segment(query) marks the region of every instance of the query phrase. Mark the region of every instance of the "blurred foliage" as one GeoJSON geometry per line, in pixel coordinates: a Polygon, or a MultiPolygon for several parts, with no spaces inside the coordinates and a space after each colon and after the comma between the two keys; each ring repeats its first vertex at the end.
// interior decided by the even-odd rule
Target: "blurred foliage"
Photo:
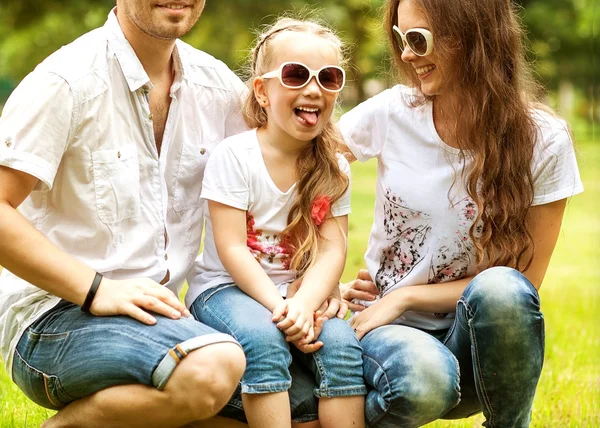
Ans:
{"type": "MultiPolygon", "coordinates": [[[[369,94],[367,82],[376,79],[389,84],[389,63],[386,42],[383,36],[381,8],[386,0],[207,0],[206,8],[198,25],[185,37],[186,41],[224,61],[233,69],[240,70],[260,26],[271,22],[284,11],[319,17],[337,29],[349,46],[349,78],[355,91],[349,98],[362,101],[369,94]]],[[[598,30],[599,9],[595,0],[520,0],[521,15],[528,31],[530,58],[535,64],[536,73],[544,86],[555,93],[562,81],[570,81],[576,90],[592,101],[599,85],[598,44],[593,32],[598,30]]],[[[115,4],[115,0],[0,0],[0,79],[15,84],[52,52],[87,31],[103,24],[109,11],[115,4]]]]}

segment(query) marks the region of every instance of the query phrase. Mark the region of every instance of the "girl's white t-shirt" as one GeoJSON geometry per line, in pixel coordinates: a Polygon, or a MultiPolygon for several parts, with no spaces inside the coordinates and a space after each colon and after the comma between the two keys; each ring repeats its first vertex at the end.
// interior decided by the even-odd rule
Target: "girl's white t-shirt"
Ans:
{"type": "MultiPolygon", "coordinates": [[[[284,193],[274,183],[265,165],[255,129],[228,138],[219,143],[207,163],[202,185],[201,198],[211,200],[246,211],[247,243],[248,249],[270,278],[279,289],[282,296],[286,295],[288,286],[295,278],[295,272],[289,269],[291,255],[281,241],[280,234],[287,225],[287,218],[296,194],[296,183],[284,193]]],[[[186,306],[191,306],[197,297],[206,290],[222,284],[234,282],[222,264],[218,256],[215,244],[212,224],[209,212],[205,209],[206,217],[204,248],[188,276],[189,288],[186,297],[186,306]]],[[[350,200],[350,185],[344,194],[331,208],[331,216],[336,217],[351,213],[350,200]]],[[[350,178],[350,168],[346,159],[339,154],[338,158],[340,169],[350,178]]]]}
{"type": "MultiPolygon", "coordinates": [[[[461,176],[463,168],[459,150],[446,145],[437,134],[433,120],[431,102],[412,108],[408,102],[415,94],[413,89],[398,85],[373,97],[342,116],[339,124],[347,146],[360,162],[377,157],[377,176],[374,220],[365,257],[367,268],[382,297],[400,287],[446,282],[473,275],[475,271],[475,248],[468,232],[477,214],[477,207],[466,191],[461,176]]],[[[538,126],[538,130],[532,166],[534,185],[533,205],[541,205],[572,196],[583,191],[572,142],[565,122],[545,112],[533,109],[532,114],[538,126]]],[[[431,330],[447,328],[451,325],[454,314],[438,314],[410,311],[403,314],[395,323],[431,330]]],[[[373,303],[361,302],[368,306],[373,303]]]]}

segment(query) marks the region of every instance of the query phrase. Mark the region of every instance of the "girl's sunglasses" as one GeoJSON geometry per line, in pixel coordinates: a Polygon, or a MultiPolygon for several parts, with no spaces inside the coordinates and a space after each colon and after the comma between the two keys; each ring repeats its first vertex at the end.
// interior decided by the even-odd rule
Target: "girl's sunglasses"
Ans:
{"type": "Polygon", "coordinates": [[[404,51],[407,44],[415,55],[420,56],[427,56],[433,51],[433,36],[431,32],[422,28],[413,28],[406,31],[406,33],[402,33],[398,26],[394,25],[393,27],[393,32],[397,42],[402,51],[404,51]]]}
{"type": "Polygon", "coordinates": [[[278,69],[263,74],[260,78],[279,78],[280,83],[285,87],[293,89],[298,89],[307,85],[313,77],[316,77],[316,81],[322,89],[331,92],[337,92],[341,91],[345,83],[345,72],[341,67],[332,65],[323,67],[318,70],[313,70],[301,63],[297,62],[283,62],[278,69]]]}

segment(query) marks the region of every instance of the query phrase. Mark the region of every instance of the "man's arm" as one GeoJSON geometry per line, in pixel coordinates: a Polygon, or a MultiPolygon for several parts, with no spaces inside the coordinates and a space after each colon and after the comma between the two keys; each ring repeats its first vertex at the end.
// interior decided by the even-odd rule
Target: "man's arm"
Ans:
{"type": "MultiPolygon", "coordinates": [[[[83,303],[96,273],[93,269],[58,248],[36,229],[17,211],[18,207],[33,190],[38,181],[36,177],[20,171],[0,166],[0,264],[13,273],[34,285],[64,299],[79,305],[83,303]]],[[[148,279],[117,281],[104,278],[91,306],[91,312],[95,315],[112,315],[119,314],[128,315],[147,324],[154,324],[156,320],[142,309],[150,310],[172,318],[179,318],[180,314],[188,312],[171,291],[148,279]]]]}

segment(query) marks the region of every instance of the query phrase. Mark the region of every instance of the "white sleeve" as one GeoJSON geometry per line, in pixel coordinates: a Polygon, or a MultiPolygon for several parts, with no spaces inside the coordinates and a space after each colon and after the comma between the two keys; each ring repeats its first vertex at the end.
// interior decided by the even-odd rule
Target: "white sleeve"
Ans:
{"type": "Polygon", "coordinates": [[[570,197],[583,191],[583,187],[578,168],[573,145],[566,123],[562,120],[553,117],[545,113],[538,115],[538,124],[539,128],[537,142],[534,154],[533,179],[534,183],[534,197],[532,205],[540,205],[570,197]]]}
{"type": "Polygon", "coordinates": [[[389,112],[391,104],[391,98],[394,92],[394,87],[381,93],[365,101],[346,113],[340,118],[339,125],[341,132],[346,144],[350,150],[359,161],[363,162],[374,157],[379,157],[382,151],[387,135],[390,123],[389,116],[389,112]]]}
{"type": "Polygon", "coordinates": [[[248,130],[249,129],[244,120],[242,113],[246,100],[249,95],[249,89],[230,69],[225,70],[230,74],[230,81],[232,88],[232,94],[226,118],[225,131],[225,138],[248,130]]]}
{"type": "Polygon", "coordinates": [[[243,162],[233,151],[227,139],[217,145],[207,163],[202,184],[202,188],[201,197],[205,199],[210,200],[243,210],[247,210],[249,205],[249,177],[247,177],[247,170],[244,166],[243,162]]]}
{"type": "Polygon", "coordinates": [[[42,71],[33,71],[21,82],[8,99],[0,118],[0,165],[27,173],[39,179],[36,190],[51,189],[58,169],[72,133],[73,99],[69,85],[60,77],[53,73],[42,71]]]}
{"type": "Polygon", "coordinates": [[[332,217],[337,217],[347,215],[351,213],[351,173],[350,166],[348,162],[342,154],[338,154],[338,160],[340,168],[344,174],[346,174],[349,180],[347,189],[341,197],[333,205],[331,209],[332,217]]]}

